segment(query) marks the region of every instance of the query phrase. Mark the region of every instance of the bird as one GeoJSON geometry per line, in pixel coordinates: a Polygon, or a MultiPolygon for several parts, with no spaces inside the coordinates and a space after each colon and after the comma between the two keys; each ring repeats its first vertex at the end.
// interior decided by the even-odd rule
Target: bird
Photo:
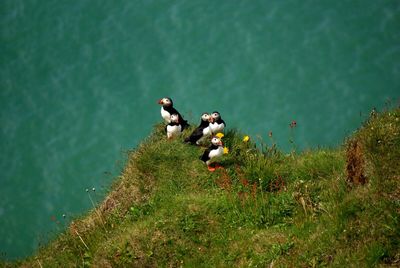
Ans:
{"type": "Polygon", "coordinates": [[[211,119],[209,125],[211,132],[213,135],[215,134],[223,131],[226,125],[224,121],[225,120],[222,120],[220,113],[216,111],[214,111],[211,115],[211,119]]]}
{"type": "Polygon", "coordinates": [[[179,115],[177,114],[172,114],[170,117],[170,123],[165,127],[167,134],[167,138],[170,139],[177,137],[181,134],[182,130],[182,127],[180,123],[179,122],[179,115]]]}
{"type": "Polygon", "coordinates": [[[188,120],[184,120],[181,114],[173,107],[173,103],[172,99],[168,97],[164,97],[158,101],[158,104],[162,105],[161,110],[161,115],[166,123],[170,123],[171,121],[171,115],[173,114],[177,114],[179,118],[179,123],[181,124],[182,128],[182,130],[188,127],[189,125],[187,121],[188,120]]]}
{"type": "Polygon", "coordinates": [[[215,136],[211,138],[211,143],[210,147],[205,150],[203,154],[200,158],[203,162],[205,162],[209,171],[216,171],[214,170],[218,167],[211,167],[210,164],[212,159],[215,158],[221,157],[223,154],[224,153],[223,144],[220,138],[219,138],[215,136]]]}
{"type": "Polygon", "coordinates": [[[201,120],[199,126],[195,129],[193,131],[189,137],[187,137],[184,141],[193,145],[195,144],[199,144],[200,139],[211,135],[211,132],[209,127],[210,119],[210,114],[206,113],[203,113],[201,116],[201,120]]]}

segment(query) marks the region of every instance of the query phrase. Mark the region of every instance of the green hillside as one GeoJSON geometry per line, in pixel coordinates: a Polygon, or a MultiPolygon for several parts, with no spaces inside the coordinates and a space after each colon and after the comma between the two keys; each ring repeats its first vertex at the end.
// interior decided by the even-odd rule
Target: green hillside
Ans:
{"type": "Polygon", "coordinates": [[[372,114],[369,120],[337,149],[318,149],[301,152],[282,153],[276,146],[272,134],[269,140],[254,142],[257,138],[252,136],[249,142],[243,141],[243,135],[230,129],[222,139],[230,151],[218,162],[224,167],[210,173],[199,157],[205,149],[184,144],[181,140],[167,141],[161,125],[156,126],[152,134],[135,150],[130,152],[124,169],[103,202],[84,217],[74,220],[67,229],[48,245],[40,249],[37,254],[23,261],[12,263],[3,263],[4,266],[49,267],[93,266],[98,267],[178,267],[319,267],[324,266],[345,267],[400,266],[400,108],[378,114],[372,114]]]}

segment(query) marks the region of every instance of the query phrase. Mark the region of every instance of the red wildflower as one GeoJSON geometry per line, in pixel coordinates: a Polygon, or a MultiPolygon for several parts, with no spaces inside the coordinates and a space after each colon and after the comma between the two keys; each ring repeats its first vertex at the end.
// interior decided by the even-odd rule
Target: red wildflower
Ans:
{"type": "Polygon", "coordinates": [[[241,181],[243,185],[243,186],[247,187],[249,185],[249,181],[247,179],[243,178],[242,180],[241,178],[241,181]]]}
{"type": "Polygon", "coordinates": [[[255,181],[252,186],[252,193],[253,199],[255,197],[257,190],[257,184],[255,181]]]}

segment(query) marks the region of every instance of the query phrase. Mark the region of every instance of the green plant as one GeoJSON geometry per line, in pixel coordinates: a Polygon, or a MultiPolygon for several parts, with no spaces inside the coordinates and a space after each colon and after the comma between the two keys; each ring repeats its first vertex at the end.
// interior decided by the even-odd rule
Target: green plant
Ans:
{"type": "MultiPolygon", "coordinates": [[[[88,214],[73,220],[68,228],[53,241],[39,250],[35,256],[13,263],[0,263],[4,267],[23,266],[76,266],[191,267],[264,267],[268,266],[287,267],[318,267],[323,266],[346,267],[354,265],[363,267],[393,265],[400,263],[399,196],[399,132],[399,108],[373,116],[347,140],[357,140],[362,147],[360,155],[365,161],[364,173],[370,179],[363,185],[349,188],[346,171],[346,146],[333,149],[322,148],[301,152],[293,151],[289,154],[281,153],[270,134],[271,145],[246,139],[236,130],[228,130],[223,139],[230,152],[220,160],[222,167],[211,173],[199,159],[204,149],[182,143],[179,139],[166,141],[162,124],[156,126],[151,135],[140,144],[136,150],[129,151],[123,171],[115,181],[107,197],[99,204],[93,203],[93,208],[88,214]]],[[[182,139],[189,134],[184,132],[182,139]]]]}

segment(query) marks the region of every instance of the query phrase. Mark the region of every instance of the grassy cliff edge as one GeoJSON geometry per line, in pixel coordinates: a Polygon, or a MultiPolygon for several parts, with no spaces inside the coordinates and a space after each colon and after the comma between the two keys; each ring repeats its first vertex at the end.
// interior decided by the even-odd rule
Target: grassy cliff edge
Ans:
{"type": "Polygon", "coordinates": [[[245,267],[304,267],[335,266],[339,267],[400,266],[400,108],[374,115],[338,149],[320,149],[284,154],[275,147],[273,138],[256,146],[252,141],[245,142],[241,134],[232,130],[225,133],[224,141],[230,152],[219,162],[224,168],[210,173],[199,159],[203,148],[183,144],[181,140],[167,141],[161,125],[156,126],[152,134],[134,151],[130,152],[124,170],[114,183],[110,192],[103,202],[84,217],[74,220],[67,229],[48,245],[40,249],[37,254],[27,259],[13,263],[2,263],[6,267],[18,266],[29,267],[85,266],[106,267],[137,266],[229,267],[234,266],[245,267]]]}

